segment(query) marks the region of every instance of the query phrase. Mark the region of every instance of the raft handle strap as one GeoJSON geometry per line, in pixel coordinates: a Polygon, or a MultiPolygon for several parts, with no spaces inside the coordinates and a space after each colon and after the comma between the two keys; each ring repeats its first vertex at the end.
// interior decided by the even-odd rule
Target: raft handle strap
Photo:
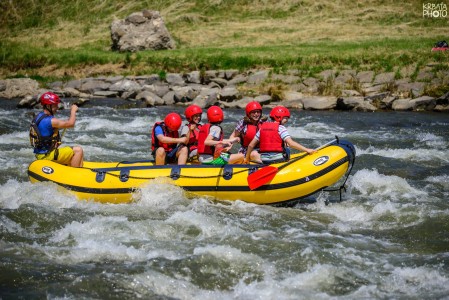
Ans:
{"type": "Polygon", "coordinates": [[[123,169],[120,172],[120,174],[119,178],[121,182],[125,182],[129,180],[130,176],[129,173],[130,175],[130,170],[128,169],[123,169]]]}
{"type": "Polygon", "coordinates": [[[223,174],[223,178],[226,180],[230,180],[233,176],[233,170],[232,166],[226,165],[224,167],[223,174]]]}
{"type": "Polygon", "coordinates": [[[96,182],[100,183],[104,181],[106,173],[107,172],[101,171],[97,171],[96,176],[96,182]]]}
{"type": "Polygon", "coordinates": [[[181,177],[180,172],[180,167],[177,165],[176,165],[172,167],[170,177],[171,179],[176,180],[180,178],[181,177]]]}

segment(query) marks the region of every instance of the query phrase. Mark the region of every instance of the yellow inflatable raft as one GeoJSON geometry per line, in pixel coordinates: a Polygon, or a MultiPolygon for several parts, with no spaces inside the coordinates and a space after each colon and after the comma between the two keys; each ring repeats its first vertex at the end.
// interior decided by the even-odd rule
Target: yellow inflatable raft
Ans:
{"type": "Polygon", "coordinates": [[[151,162],[147,161],[139,162],[85,162],[83,168],[75,168],[44,160],[36,160],[29,165],[28,172],[31,183],[51,181],[66,189],[81,199],[93,200],[106,203],[125,203],[135,200],[139,188],[156,178],[163,177],[172,183],[195,195],[208,196],[218,200],[239,200],[259,204],[278,204],[293,201],[306,197],[333,185],[350,172],[355,158],[355,149],[349,141],[342,141],[337,139],[319,148],[316,153],[309,155],[303,153],[292,155],[289,161],[267,166],[257,164],[216,166],[212,165],[186,165],[180,166],[174,165],[156,166],[151,162]]]}

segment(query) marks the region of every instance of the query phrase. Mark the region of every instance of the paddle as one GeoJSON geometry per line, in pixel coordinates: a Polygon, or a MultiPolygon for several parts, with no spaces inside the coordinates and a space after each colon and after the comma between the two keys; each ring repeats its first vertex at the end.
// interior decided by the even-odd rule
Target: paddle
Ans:
{"type": "MultiPolygon", "coordinates": [[[[248,176],[247,179],[250,190],[253,190],[269,182],[274,178],[278,171],[279,171],[298,160],[306,156],[307,155],[301,155],[287,162],[279,167],[269,166],[264,167],[253,173],[248,176]]],[[[336,135],[336,139],[333,140],[315,149],[315,150],[319,151],[318,150],[330,145],[335,142],[338,142],[338,138],[336,135]]]]}

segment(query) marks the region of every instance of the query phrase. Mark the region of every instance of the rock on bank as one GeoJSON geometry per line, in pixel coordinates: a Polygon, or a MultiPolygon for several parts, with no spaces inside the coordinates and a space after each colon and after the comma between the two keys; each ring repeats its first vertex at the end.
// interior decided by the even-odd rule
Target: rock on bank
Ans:
{"type": "Polygon", "coordinates": [[[194,71],[182,74],[169,73],[162,77],[156,74],[141,76],[113,76],[78,79],[65,82],[53,82],[42,88],[35,80],[24,78],[0,80],[0,98],[22,98],[18,107],[29,108],[38,105],[38,94],[50,90],[64,97],[80,98],[88,102],[100,98],[120,98],[127,102],[129,107],[148,107],[164,105],[183,105],[196,104],[204,108],[214,105],[219,105],[225,108],[233,107],[242,108],[250,101],[255,100],[264,105],[283,105],[288,107],[309,110],[343,110],[366,111],[386,110],[435,111],[449,112],[449,92],[436,98],[424,94],[435,87],[448,84],[449,74],[421,74],[425,81],[414,81],[409,78],[394,79],[394,74],[386,73],[376,74],[370,71],[359,72],[348,70],[336,72],[332,70],[324,71],[315,77],[303,76],[299,70],[291,70],[281,74],[274,74],[268,70],[253,70],[245,72],[234,70],[222,70],[218,71],[194,71]]]}

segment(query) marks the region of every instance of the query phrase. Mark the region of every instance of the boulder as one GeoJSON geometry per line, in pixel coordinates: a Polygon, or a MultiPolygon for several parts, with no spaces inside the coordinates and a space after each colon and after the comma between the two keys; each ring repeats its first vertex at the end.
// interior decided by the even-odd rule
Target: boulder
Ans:
{"type": "Polygon", "coordinates": [[[337,103],[337,97],[331,96],[310,96],[302,99],[302,102],[304,106],[304,109],[309,110],[326,110],[333,109],[336,107],[337,103]]]}
{"type": "Polygon", "coordinates": [[[16,78],[10,79],[0,80],[0,98],[5,98],[9,99],[16,98],[21,98],[29,96],[33,96],[39,93],[39,86],[38,82],[32,79],[28,78],[16,78]]]}
{"type": "Polygon", "coordinates": [[[413,109],[413,103],[412,103],[410,98],[406,98],[408,99],[398,99],[392,102],[392,109],[396,111],[400,111],[411,110],[413,109]]]}
{"type": "Polygon", "coordinates": [[[124,79],[110,85],[109,90],[112,91],[124,92],[129,91],[139,91],[142,89],[140,85],[136,82],[132,80],[124,79]]]}
{"type": "Polygon", "coordinates": [[[142,91],[144,92],[140,92],[136,97],[136,100],[143,100],[145,103],[147,107],[152,107],[158,105],[163,105],[164,103],[163,99],[162,99],[153,93],[152,93],[148,91],[142,91]]]}
{"type": "Polygon", "coordinates": [[[363,72],[359,72],[356,76],[356,79],[361,83],[371,83],[373,80],[374,76],[374,72],[372,71],[361,71],[363,72]]]}
{"type": "Polygon", "coordinates": [[[343,110],[364,111],[375,111],[378,109],[370,103],[371,102],[365,100],[364,97],[359,96],[357,97],[341,97],[337,99],[337,109],[343,110]]]}
{"type": "Polygon", "coordinates": [[[236,99],[240,98],[240,94],[238,90],[234,87],[226,87],[222,89],[220,93],[220,98],[222,101],[231,102],[235,100],[236,99]]]}
{"type": "Polygon", "coordinates": [[[249,76],[247,82],[248,84],[255,85],[263,83],[268,77],[269,73],[269,71],[267,70],[260,70],[262,71],[257,71],[249,76]]]}
{"type": "Polygon", "coordinates": [[[175,43],[167,29],[163,20],[159,12],[157,11],[144,10],[144,11],[131,14],[124,20],[117,20],[113,21],[110,27],[112,43],[112,49],[117,51],[124,52],[128,51],[133,52],[144,50],[152,50],[175,49],[175,43]]]}
{"type": "Polygon", "coordinates": [[[413,110],[416,111],[430,111],[434,109],[436,105],[436,101],[434,97],[427,96],[423,96],[421,97],[420,97],[413,99],[410,101],[413,106],[413,110]]]}

